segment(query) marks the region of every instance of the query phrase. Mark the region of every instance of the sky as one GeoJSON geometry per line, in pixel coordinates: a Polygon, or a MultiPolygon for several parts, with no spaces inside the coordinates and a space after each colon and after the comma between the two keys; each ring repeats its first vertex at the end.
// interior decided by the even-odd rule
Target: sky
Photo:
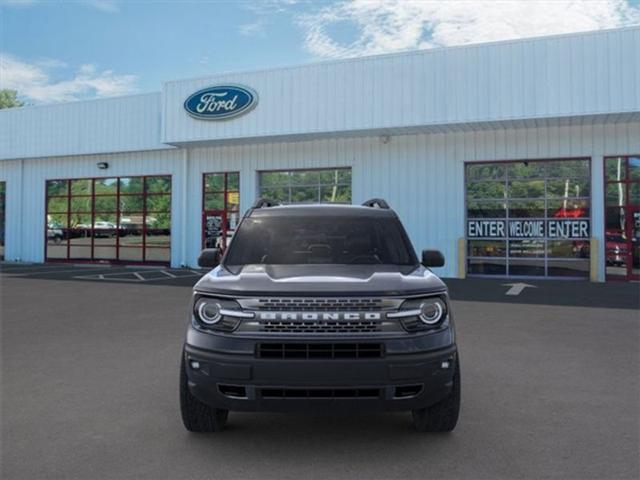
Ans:
{"type": "Polygon", "coordinates": [[[0,88],[15,89],[26,104],[42,104],[159,91],[163,81],[229,72],[287,66],[324,60],[528,37],[640,25],[640,0],[462,0],[454,1],[406,0],[242,0],[232,1],[162,0],[0,0],[0,88]]]}

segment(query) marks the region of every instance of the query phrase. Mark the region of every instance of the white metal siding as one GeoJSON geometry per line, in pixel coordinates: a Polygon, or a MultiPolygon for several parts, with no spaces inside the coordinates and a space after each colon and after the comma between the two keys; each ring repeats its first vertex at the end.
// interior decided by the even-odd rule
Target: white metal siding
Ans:
{"type": "Polygon", "coordinates": [[[21,248],[23,226],[22,203],[23,192],[22,161],[6,161],[0,163],[0,181],[6,182],[5,203],[5,251],[4,255],[5,259],[22,259],[21,248]]]}
{"type": "Polygon", "coordinates": [[[0,111],[0,159],[26,158],[44,156],[75,155],[171,148],[160,143],[160,93],[148,94],[106,99],[10,109],[0,111]]]}
{"type": "Polygon", "coordinates": [[[0,112],[0,159],[12,159],[151,150],[170,148],[165,143],[184,144],[225,140],[243,142],[285,141],[313,137],[371,135],[376,132],[452,131],[522,126],[534,123],[597,123],[607,121],[636,121],[640,113],[640,27],[421,51],[320,63],[290,68],[210,76],[205,78],[167,82],[161,93],[4,110],[0,112]],[[203,86],[228,82],[246,84],[257,90],[260,100],[256,108],[243,117],[215,122],[192,119],[183,109],[184,99],[203,86]]]}
{"type": "MultiPolygon", "coordinates": [[[[453,277],[457,272],[456,241],[464,235],[464,161],[473,161],[583,157],[592,157],[592,233],[601,240],[600,258],[603,259],[603,155],[640,154],[640,123],[512,129],[487,131],[392,136],[386,145],[377,137],[319,140],[303,142],[273,143],[120,154],[36,159],[0,163],[0,180],[7,180],[7,239],[6,256],[7,260],[43,261],[45,179],[152,174],[172,174],[172,265],[177,266],[183,263],[195,266],[201,243],[202,172],[241,171],[241,212],[250,206],[257,194],[257,170],[313,168],[345,166],[353,168],[353,203],[359,203],[371,197],[385,197],[402,219],[417,250],[424,248],[438,248],[445,254],[448,264],[437,273],[453,277]],[[96,169],[97,161],[107,161],[110,165],[108,172],[96,169]],[[21,175],[24,182],[24,190],[19,187],[21,175]]],[[[601,279],[604,271],[603,262],[600,267],[601,279]]]]}
{"type": "Polygon", "coordinates": [[[5,256],[6,260],[17,260],[39,262],[44,261],[45,215],[45,184],[48,179],[128,176],[159,174],[168,174],[172,176],[172,209],[174,213],[172,217],[172,263],[179,265],[184,254],[182,250],[181,235],[174,233],[184,231],[182,211],[184,207],[181,185],[184,153],[177,150],[161,150],[157,151],[88,156],[60,157],[41,159],[27,159],[19,161],[0,162],[0,180],[7,180],[7,238],[5,256]],[[96,167],[96,162],[109,162],[109,170],[101,170],[96,167]],[[20,189],[20,176],[23,182],[20,189]]]}
{"type": "Polygon", "coordinates": [[[202,172],[241,171],[241,210],[248,208],[257,195],[257,170],[334,167],[347,166],[353,168],[353,203],[360,203],[368,198],[379,197],[386,198],[401,217],[417,250],[428,248],[441,248],[447,259],[447,265],[438,273],[453,277],[457,270],[457,239],[464,236],[464,162],[473,161],[583,157],[592,157],[592,234],[601,240],[600,258],[603,259],[603,156],[640,153],[640,123],[532,128],[489,131],[393,136],[388,144],[383,144],[378,137],[328,140],[190,149],[188,153],[189,172],[187,182],[190,201],[187,206],[187,263],[194,265],[200,247],[202,172]]]}
{"type": "Polygon", "coordinates": [[[330,132],[361,131],[436,125],[474,125],[485,122],[501,122],[523,119],[574,117],[640,111],[640,27],[626,29],[421,51],[315,64],[291,68],[221,75],[165,83],[163,91],[163,142],[178,144],[197,141],[318,134],[330,132]],[[183,107],[184,99],[199,89],[213,84],[243,83],[255,89],[260,97],[258,106],[247,115],[227,121],[203,121],[189,117],[183,107]]]}

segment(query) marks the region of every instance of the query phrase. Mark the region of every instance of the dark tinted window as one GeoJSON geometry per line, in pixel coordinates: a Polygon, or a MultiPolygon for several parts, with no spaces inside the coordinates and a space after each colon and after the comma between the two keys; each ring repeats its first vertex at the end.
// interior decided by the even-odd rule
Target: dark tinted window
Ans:
{"type": "Polygon", "coordinates": [[[365,217],[283,216],[282,217],[247,218],[242,224],[231,243],[225,263],[229,265],[262,264],[282,265],[287,264],[372,264],[417,265],[415,254],[398,219],[387,217],[383,218],[365,217]]]}

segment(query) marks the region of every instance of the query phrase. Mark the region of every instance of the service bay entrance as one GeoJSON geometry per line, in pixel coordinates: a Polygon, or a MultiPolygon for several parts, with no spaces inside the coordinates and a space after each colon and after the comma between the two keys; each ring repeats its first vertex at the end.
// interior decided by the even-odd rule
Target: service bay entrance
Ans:
{"type": "Polygon", "coordinates": [[[640,280],[640,156],[622,156],[605,158],[605,240],[606,274],[607,280],[640,280]]]}
{"type": "Polygon", "coordinates": [[[586,158],[569,159],[533,160],[466,163],[466,210],[467,274],[472,275],[492,275],[501,276],[589,278],[590,268],[591,203],[590,160],[586,158]]]}

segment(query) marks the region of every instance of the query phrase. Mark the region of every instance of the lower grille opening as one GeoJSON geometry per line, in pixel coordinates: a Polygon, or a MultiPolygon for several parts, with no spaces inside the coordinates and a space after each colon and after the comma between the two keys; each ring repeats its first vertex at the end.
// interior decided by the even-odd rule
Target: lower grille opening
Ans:
{"type": "Polygon", "coordinates": [[[380,398],[382,390],[373,388],[339,388],[335,389],[317,388],[305,389],[307,388],[264,388],[260,390],[261,397],[265,399],[284,398],[313,398],[317,399],[328,398],[380,398]]]}
{"type": "Polygon", "coordinates": [[[218,384],[218,388],[221,393],[226,396],[236,398],[247,398],[246,391],[245,387],[241,386],[232,385],[228,385],[218,384]]]}
{"type": "Polygon", "coordinates": [[[262,343],[258,345],[256,354],[260,358],[295,359],[327,359],[380,358],[384,356],[384,349],[383,344],[377,343],[262,343]]]}
{"type": "Polygon", "coordinates": [[[405,398],[417,396],[419,394],[420,394],[424,386],[419,384],[417,385],[413,385],[399,386],[395,388],[395,395],[394,393],[395,398],[405,398]]]}

